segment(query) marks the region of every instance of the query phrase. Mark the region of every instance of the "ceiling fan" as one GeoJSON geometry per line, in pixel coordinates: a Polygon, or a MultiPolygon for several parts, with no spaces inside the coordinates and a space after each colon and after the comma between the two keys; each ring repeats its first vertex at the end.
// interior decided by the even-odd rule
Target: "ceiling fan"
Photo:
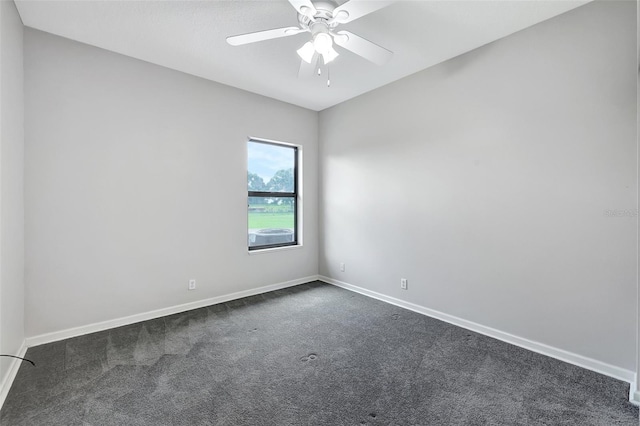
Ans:
{"type": "Polygon", "coordinates": [[[287,27],[261,31],[227,37],[228,44],[235,46],[266,40],[290,36],[306,32],[311,33],[311,40],[305,43],[297,52],[302,59],[299,72],[299,76],[312,74],[322,57],[322,64],[326,65],[333,61],[339,54],[334,48],[334,44],[354,53],[378,65],[384,65],[394,53],[346,30],[337,30],[338,26],[352,21],[387,6],[394,2],[385,0],[350,0],[340,5],[334,0],[288,0],[298,13],[298,27],[287,27]]]}

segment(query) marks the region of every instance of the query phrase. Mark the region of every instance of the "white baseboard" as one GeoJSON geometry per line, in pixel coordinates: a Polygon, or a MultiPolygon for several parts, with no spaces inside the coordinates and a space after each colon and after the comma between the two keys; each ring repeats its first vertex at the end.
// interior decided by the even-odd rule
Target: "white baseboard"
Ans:
{"type": "Polygon", "coordinates": [[[640,406],[640,391],[637,386],[637,382],[633,382],[635,383],[631,383],[629,401],[635,405],[640,406]]]}
{"type": "Polygon", "coordinates": [[[26,346],[31,347],[91,333],[170,315],[212,305],[268,292],[298,285],[317,280],[320,278],[316,275],[293,280],[229,294],[156,310],[115,319],[44,334],[26,338],[26,346]]]}
{"type": "MultiPolygon", "coordinates": [[[[634,390],[636,374],[632,371],[551,346],[514,335],[486,326],[405,301],[324,276],[319,276],[320,280],[337,286],[355,292],[449,323],[523,348],[538,353],[584,368],[630,383],[634,390]]],[[[634,392],[631,402],[640,401],[640,392],[634,392]]]]}
{"type": "MultiPolygon", "coordinates": [[[[2,382],[0,385],[0,409],[2,407],[11,387],[14,380],[23,361],[15,358],[11,358],[11,363],[9,369],[2,382]]],[[[16,355],[17,356],[23,358],[25,356],[27,349],[26,341],[23,342],[16,355]]]]}

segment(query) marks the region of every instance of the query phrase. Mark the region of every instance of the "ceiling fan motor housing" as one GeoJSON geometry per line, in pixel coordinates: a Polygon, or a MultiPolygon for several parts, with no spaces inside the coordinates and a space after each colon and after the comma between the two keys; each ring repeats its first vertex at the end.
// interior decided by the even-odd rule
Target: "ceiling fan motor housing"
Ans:
{"type": "Polygon", "coordinates": [[[312,18],[299,12],[298,14],[298,18],[301,28],[308,29],[313,33],[314,24],[323,23],[327,29],[337,26],[339,22],[333,20],[333,12],[338,4],[331,1],[320,1],[312,3],[317,11],[312,18]]]}
{"type": "Polygon", "coordinates": [[[312,35],[312,40],[317,34],[324,33],[329,34],[329,26],[326,22],[320,21],[315,21],[317,22],[312,22],[309,27],[309,29],[312,35]]]}

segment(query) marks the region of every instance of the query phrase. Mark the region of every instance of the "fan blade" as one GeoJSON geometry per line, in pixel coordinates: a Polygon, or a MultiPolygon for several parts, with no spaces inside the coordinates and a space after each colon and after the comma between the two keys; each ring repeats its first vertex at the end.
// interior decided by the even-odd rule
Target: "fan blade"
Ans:
{"type": "Polygon", "coordinates": [[[329,22],[347,23],[392,4],[395,1],[385,0],[350,0],[333,10],[333,19],[329,22]]]}
{"type": "Polygon", "coordinates": [[[313,20],[314,16],[317,12],[317,11],[311,0],[288,0],[291,5],[302,15],[309,17],[313,20]]]}
{"type": "Polygon", "coordinates": [[[298,34],[307,30],[296,27],[287,27],[285,28],[280,28],[262,31],[227,37],[226,40],[229,44],[235,46],[247,44],[260,41],[284,37],[298,34]]]}
{"type": "Polygon", "coordinates": [[[335,43],[340,46],[378,65],[383,65],[392,57],[393,53],[390,51],[348,31],[343,30],[335,33],[334,38],[335,43]]]}
{"type": "Polygon", "coordinates": [[[319,57],[319,53],[315,53],[310,63],[308,63],[302,59],[298,73],[298,78],[307,78],[313,76],[317,67],[319,57]]]}

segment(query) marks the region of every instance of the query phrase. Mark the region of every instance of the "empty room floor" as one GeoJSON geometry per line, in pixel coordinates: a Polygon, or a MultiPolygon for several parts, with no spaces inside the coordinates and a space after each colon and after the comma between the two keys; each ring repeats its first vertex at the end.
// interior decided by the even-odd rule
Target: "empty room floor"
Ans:
{"type": "Polygon", "coordinates": [[[638,425],[638,409],[627,401],[629,384],[330,285],[315,282],[31,348],[26,354],[37,366],[23,363],[0,414],[1,425],[503,425],[638,425]]]}

